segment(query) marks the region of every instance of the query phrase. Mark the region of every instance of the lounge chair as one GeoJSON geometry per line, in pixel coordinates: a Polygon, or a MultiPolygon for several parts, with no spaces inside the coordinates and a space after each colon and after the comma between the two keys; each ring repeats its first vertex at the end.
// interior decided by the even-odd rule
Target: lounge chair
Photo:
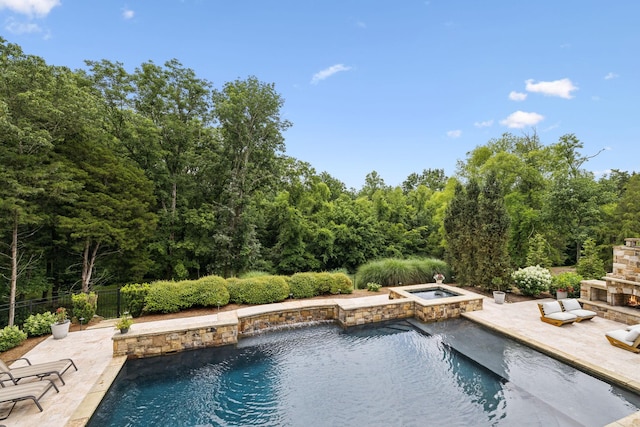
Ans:
{"type": "Polygon", "coordinates": [[[562,326],[562,325],[575,322],[577,320],[577,316],[573,314],[567,312],[563,312],[560,303],[557,301],[549,301],[551,302],[538,303],[538,307],[540,311],[541,315],[540,319],[544,322],[557,326],[562,326]]]}
{"type": "Polygon", "coordinates": [[[564,312],[573,314],[577,316],[576,322],[580,322],[584,320],[590,320],[598,314],[594,311],[583,309],[582,307],[577,299],[561,299],[560,303],[564,312]]]}
{"type": "Polygon", "coordinates": [[[640,328],[631,328],[630,330],[622,329],[611,331],[606,333],[605,335],[608,341],[614,346],[636,353],[640,353],[640,328]]]}
{"type": "Polygon", "coordinates": [[[31,399],[42,413],[43,409],[39,402],[39,401],[49,389],[54,388],[58,393],[59,391],[55,384],[50,380],[44,380],[42,381],[31,382],[8,386],[0,389],[0,403],[4,403],[13,402],[8,412],[0,417],[0,421],[8,418],[17,403],[17,402],[31,399]]]}
{"type": "Polygon", "coordinates": [[[55,361],[36,364],[32,364],[29,360],[25,358],[15,359],[27,361],[27,366],[16,367],[9,368],[4,362],[0,360],[0,385],[4,388],[4,382],[11,381],[16,385],[22,378],[34,377],[43,378],[50,375],[56,375],[60,380],[63,386],[65,383],[62,376],[71,366],[77,371],[77,368],[74,362],[70,359],[64,359],[55,361]]]}

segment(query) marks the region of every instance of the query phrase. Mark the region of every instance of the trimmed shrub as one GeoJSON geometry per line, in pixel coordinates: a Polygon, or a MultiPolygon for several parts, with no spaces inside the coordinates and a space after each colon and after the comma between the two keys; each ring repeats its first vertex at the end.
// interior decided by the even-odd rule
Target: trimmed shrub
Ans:
{"type": "Polygon", "coordinates": [[[331,273],[325,272],[315,273],[314,280],[314,293],[316,296],[330,293],[332,286],[333,278],[331,273]]]}
{"type": "Polygon", "coordinates": [[[97,306],[97,296],[94,291],[89,293],[84,293],[76,294],[72,295],[72,313],[76,320],[83,318],[83,323],[87,323],[91,321],[96,312],[97,306]]]}
{"type": "Polygon", "coordinates": [[[285,300],[289,295],[290,291],[287,282],[283,276],[263,276],[247,279],[242,279],[242,294],[244,298],[244,302],[250,304],[262,304],[278,302],[285,300]]]}
{"type": "Polygon", "coordinates": [[[176,282],[170,281],[159,281],[151,284],[145,299],[145,304],[144,311],[151,313],[159,312],[162,313],[173,313],[189,306],[182,300],[182,293],[180,287],[176,282]]]}
{"type": "Polygon", "coordinates": [[[229,302],[236,304],[242,304],[244,300],[243,292],[242,279],[236,278],[237,277],[234,277],[226,279],[226,287],[229,294],[229,302]]]}
{"type": "Polygon", "coordinates": [[[45,312],[43,313],[33,314],[28,317],[25,321],[23,325],[23,331],[30,337],[40,336],[48,334],[51,334],[51,324],[56,322],[56,314],[49,312],[45,312]]]}
{"type": "Polygon", "coordinates": [[[386,287],[429,283],[434,281],[433,276],[439,272],[448,277],[452,276],[447,265],[444,261],[432,258],[410,259],[387,258],[381,260],[370,262],[361,266],[356,273],[356,288],[363,288],[370,282],[379,284],[386,287]]]}
{"type": "Polygon", "coordinates": [[[21,344],[25,340],[27,339],[27,334],[19,329],[17,326],[8,326],[0,330],[0,352],[4,352],[21,344]]]}
{"type": "Polygon", "coordinates": [[[530,296],[534,296],[538,295],[542,292],[548,291],[551,284],[552,278],[550,271],[548,269],[538,266],[530,266],[528,267],[519,269],[512,274],[513,279],[516,287],[520,290],[523,295],[530,296]]]}
{"type": "Polygon", "coordinates": [[[192,305],[205,307],[214,306],[223,306],[228,304],[230,299],[230,294],[227,289],[225,279],[221,277],[212,275],[201,278],[193,282],[192,285],[194,288],[194,293],[196,297],[192,305]]]}
{"type": "Polygon", "coordinates": [[[290,288],[290,292],[294,298],[309,298],[315,296],[315,273],[308,273],[297,273],[287,278],[288,283],[290,288]]]}
{"type": "Polygon", "coordinates": [[[569,298],[578,298],[580,295],[580,285],[583,278],[582,276],[574,272],[564,272],[552,277],[552,281],[550,287],[550,292],[555,293],[559,290],[567,290],[569,298]]]}
{"type": "Polygon", "coordinates": [[[119,290],[123,299],[123,305],[131,316],[138,317],[142,314],[145,304],[145,299],[151,286],[147,283],[141,284],[129,284],[124,286],[119,290]]]}
{"type": "Polygon", "coordinates": [[[242,279],[246,279],[250,278],[268,276],[272,275],[273,274],[264,271],[254,270],[253,271],[249,271],[244,273],[239,277],[242,279]]]}
{"type": "Polygon", "coordinates": [[[341,273],[332,273],[332,282],[330,290],[330,294],[351,294],[353,291],[353,283],[347,274],[339,272],[341,273]]]}

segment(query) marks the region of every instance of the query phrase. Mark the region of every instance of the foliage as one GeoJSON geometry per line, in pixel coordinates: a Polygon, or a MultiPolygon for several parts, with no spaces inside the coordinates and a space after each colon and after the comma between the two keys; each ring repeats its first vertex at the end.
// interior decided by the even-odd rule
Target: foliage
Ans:
{"type": "Polygon", "coordinates": [[[444,224],[448,248],[447,259],[454,271],[457,282],[463,285],[474,285],[489,289],[502,290],[502,286],[506,283],[511,269],[508,248],[510,219],[504,204],[502,192],[495,173],[490,173],[482,187],[473,179],[466,187],[458,186],[444,218],[444,224]]]}
{"type": "Polygon", "coordinates": [[[172,313],[177,312],[189,306],[187,302],[183,300],[183,292],[181,292],[181,287],[178,282],[168,281],[159,281],[151,284],[145,299],[144,311],[150,313],[172,313]]]}
{"type": "Polygon", "coordinates": [[[192,290],[191,292],[194,297],[191,301],[191,306],[211,307],[214,306],[223,306],[228,304],[230,299],[229,291],[227,289],[225,278],[211,275],[213,276],[206,276],[190,283],[192,290]]]}
{"type": "Polygon", "coordinates": [[[121,316],[121,317],[115,324],[115,329],[123,330],[126,329],[130,328],[130,326],[134,323],[132,317],[131,317],[126,313],[121,316]]]}
{"type": "Polygon", "coordinates": [[[332,281],[330,286],[329,293],[334,294],[351,294],[353,291],[353,283],[351,279],[346,274],[338,272],[339,273],[330,273],[332,281]]]}
{"type": "Polygon", "coordinates": [[[229,302],[236,304],[242,304],[245,299],[243,295],[243,291],[244,287],[242,285],[242,279],[237,278],[233,277],[226,279],[226,287],[229,294],[229,302]]]}
{"type": "Polygon", "coordinates": [[[22,328],[25,333],[30,337],[45,335],[51,333],[51,324],[56,323],[57,319],[55,314],[50,312],[44,312],[30,315],[25,321],[22,328]]]}
{"type": "Polygon", "coordinates": [[[579,274],[575,272],[562,272],[552,277],[552,281],[549,290],[550,292],[555,293],[559,291],[564,291],[568,292],[568,298],[578,298],[580,295],[580,288],[583,277],[579,274]]]}
{"type": "Polygon", "coordinates": [[[448,272],[448,265],[443,261],[431,258],[415,259],[407,259],[407,260],[392,258],[376,261],[370,262],[361,266],[356,273],[356,286],[359,288],[365,287],[367,283],[371,282],[380,284],[383,286],[396,286],[418,284],[431,282],[434,275],[438,272],[448,272]]]}
{"type": "Polygon", "coordinates": [[[538,295],[542,292],[548,291],[552,282],[552,276],[549,270],[540,266],[528,266],[530,267],[520,268],[512,274],[512,277],[516,287],[520,290],[523,295],[530,296],[534,296],[538,295]]]}
{"type": "Polygon", "coordinates": [[[600,279],[606,274],[603,261],[599,257],[596,247],[595,240],[590,238],[584,242],[582,255],[576,265],[576,272],[585,279],[600,279]]]}
{"type": "Polygon", "coordinates": [[[27,334],[21,330],[16,326],[8,326],[0,330],[0,352],[4,352],[21,344],[25,340],[27,339],[27,334]]]}
{"type": "Polygon", "coordinates": [[[124,286],[119,290],[123,299],[123,305],[126,309],[125,311],[129,312],[133,317],[138,317],[142,314],[145,304],[145,300],[150,288],[150,284],[146,283],[140,284],[129,284],[124,286]]]}
{"type": "Polygon", "coordinates": [[[307,273],[297,273],[291,276],[287,279],[292,297],[297,299],[304,298],[310,298],[316,296],[315,273],[305,272],[307,273]]]}
{"type": "Polygon", "coordinates": [[[371,292],[377,292],[380,290],[381,286],[380,284],[370,282],[366,284],[366,289],[371,292]]]}
{"type": "Polygon", "coordinates": [[[289,287],[284,277],[280,276],[263,276],[246,279],[242,279],[241,285],[243,289],[242,293],[245,304],[264,304],[278,302],[285,300],[290,295],[289,287]]]}
{"type": "Polygon", "coordinates": [[[60,307],[56,309],[55,318],[56,316],[56,323],[62,324],[68,321],[68,317],[67,310],[65,307],[60,307]]]}
{"type": "Polygon", "coordinates": [[[84,293],[76,294],[72,295],[72,311],[73,315],[79,322],[82,317],[84,323],[88,323],[92,319],[96,312],[97,306],[97,296],[94,291],[89,293],[84,293]]]}
{"type": "Polygon", "coordinates": [[[539,265],[546,268],[551,267],[552,263],[548,255],[548,244],[545,239],[540,233],[536,233],[529,243],[529,247],[526,260],[527,265],[539,265]]]}

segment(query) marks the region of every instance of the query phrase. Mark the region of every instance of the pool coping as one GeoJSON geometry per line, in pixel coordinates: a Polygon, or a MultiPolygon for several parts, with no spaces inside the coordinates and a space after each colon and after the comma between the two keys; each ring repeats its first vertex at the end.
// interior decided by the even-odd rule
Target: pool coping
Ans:
{"type": "MultiPolygon", "coordinates": [[[[585,361],[576,360],[573,356],[549,345],[522,335],[494,322],[478,318],[463,313],[462,316],[485,327],[503,334],[515,340],[595,376],[628,389],[636,394],[640,394],[640,383],[629,379],[621,375],[585,361]]],[[[234,318],[301,308],[320,307],[343,305],[347,309],[358,307],[374,307],[396,302],[401,302],[404,298],[392,300],[386,295],[348,299],[339,299],[294,301],[244,308],[232,311],[219,313],[226,321],[234,318]]],[[[98,378],[96,382],[65,424],[68,427],[81,427],[86,425],[104,397],[126,361],[127,356],[116,356],[98,378]]],[[[626,427],[637,426],[640,421],[640,411],[613,422],[607,427],[626,427]]],[[[435,287],[451,288],[454,293],[469,293],[459,288],[439,284],[435,287]]],[[[428,306],[433,300],[424,300],[409,294],[411,300],[420,299],[419,304],[428,306]]],[[[148,326],[147,331],[155,329],[164,329],[168,324],[160,325],[156,324],[148,326]]],[[[200,325],[204,322],[201,317],[187,318],[195,324],[200,325]]],[[[426,285],[413,285],[417,288],[424,288],[426,285]]],[[[534,323],[537,319],[530,319],[534,323]]],[[[120,334],[115,333],[114,337],[120,334]]]]}

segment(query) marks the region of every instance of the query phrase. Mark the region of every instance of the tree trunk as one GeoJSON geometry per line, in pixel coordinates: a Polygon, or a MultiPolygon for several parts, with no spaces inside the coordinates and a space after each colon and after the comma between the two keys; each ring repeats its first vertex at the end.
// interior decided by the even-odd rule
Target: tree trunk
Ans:
{"type": "Polygon", "coordinates": [[[9,310],[8,326],[14,326],[15,310],[17,283],[18,245],[18,215],[16,211],[14,214],[14,220],[12,236],[11,251],[11,274],[10,287],[9,310]]]}
{"type": "Polygon", "coordinates": [[[91,279],[92,273],[100,244],[101,243],[96,243],[95,247],[91,251],[91,243],[90,239],[87,239],[83,253],[82,281],[82,292],[87,293],[89,292],[89,287],[91,279]]]}

